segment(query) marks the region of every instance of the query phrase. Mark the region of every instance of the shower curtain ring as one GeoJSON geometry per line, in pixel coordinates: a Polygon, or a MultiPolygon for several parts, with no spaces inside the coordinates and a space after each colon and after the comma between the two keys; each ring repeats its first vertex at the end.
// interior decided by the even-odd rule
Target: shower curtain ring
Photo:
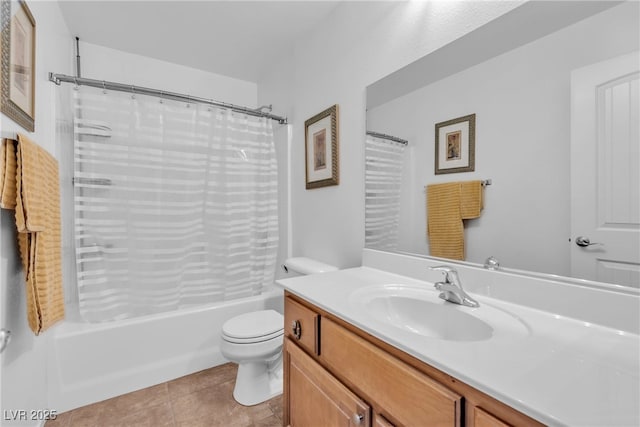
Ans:
{"type": "Polygon", "coordinates": [[[189,108],[190,108],[191,98],[190,96],[187,96],[187,102],[186,107],[189,108]]]}
{"type": "Polygon", "coordinates": [[[164,92],[162,91],[160,91],[160,99],[159,103],[162,104],[163,104],[163,100],[164,92]]]}
{"type": "Polygon", "coordinates": [[[135,94],[135,87],[133,86],[131,86],[131,90],[132,94],[131,98],[134,99],[136,99],[135,94]]]}
{"type": "Polygon", "coordinates": [[[103,86],[103,94],[107,94],[106,86],[106,82],[103,80],[102,84],[103,86]]]}
{"type": "Polygon", "coordinates": [[[76,90],[76,92],[79,88],[78,81],[77,77],[74,77],[74,85],[75,83],[74,90],[76,90]]]}

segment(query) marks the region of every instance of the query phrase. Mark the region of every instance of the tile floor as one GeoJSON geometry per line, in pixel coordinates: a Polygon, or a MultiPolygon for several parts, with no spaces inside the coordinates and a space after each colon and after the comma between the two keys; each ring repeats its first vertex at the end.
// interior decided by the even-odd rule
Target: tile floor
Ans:
{"type": "Polygon", "coordinates": [[[136,427],[211,427],[218,426],[241,427],[269,427],[282,426],[282,395],[261,404],[246,408],[234,401],[232,394],[238,365],[230,363],[199,372],[164,383],[73,410],[58,415],[57,419],[48,421],[44,427],[113,427],[117,426],[136,427]]]}

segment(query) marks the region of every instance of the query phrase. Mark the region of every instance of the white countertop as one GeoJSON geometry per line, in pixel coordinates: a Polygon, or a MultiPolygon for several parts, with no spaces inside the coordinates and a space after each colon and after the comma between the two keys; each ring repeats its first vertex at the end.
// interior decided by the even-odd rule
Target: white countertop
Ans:
{"type": "MultiPolygon", "coordinates": [[[[420,336],[380,321],[356,308],[350,297],[357,290],[370,285],[398,284],[422,286],[438,294],[431,283],[367,267],[361,267],[334,272],[277,280],[278,284],[288,291],[333,314],[376,337],[501,401],[543,423],[550,425],[619,427],[640,426],[640,336],[469,292],[481,305],[476,309],[463,307],[470,310],[496,309],[505,311],[525,325],[526,333],[503,331],[486,340],[474,341],[450,341],[420,336]]],[[[566,304],[580,304],[578,300],[566,304]]]]}

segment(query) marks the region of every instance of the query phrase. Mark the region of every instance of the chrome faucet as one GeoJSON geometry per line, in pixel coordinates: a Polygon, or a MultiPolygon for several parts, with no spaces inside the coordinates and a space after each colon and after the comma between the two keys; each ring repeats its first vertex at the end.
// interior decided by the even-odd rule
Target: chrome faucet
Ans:
{"type": "Polygon", "coordinates": [[[500,268],[500,264],[498,260],[493,256],[491,256],[485,260],[484,267],[486,269],[493,270],[497,270],[500,268]]]}
{"type": "Polygon", "coordinates": [[[442,271],[445,276],[444,282],[436,282],[434,286],[436,289],[442,291],[439,297],[447,301],[470,307],[478,307],[479,303],[467,294],[463,289],[459,278],[457,272],[454,268],[445,265],[441,266],[430,267],[431,270],[442,271]]]}

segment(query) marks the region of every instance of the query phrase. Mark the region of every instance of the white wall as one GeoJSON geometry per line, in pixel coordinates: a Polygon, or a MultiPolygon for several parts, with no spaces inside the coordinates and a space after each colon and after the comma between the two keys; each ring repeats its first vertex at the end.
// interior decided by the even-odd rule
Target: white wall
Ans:
{"type": "MultiPolygon", "coordinates": [[[[257,106],[257,84],[172,63],[121,51],[89,43],[84,43],[81,38],[80,43],[81,69],[81,76],[93,79],[104,80],[180,93],[218,101],[251,107],[257,106]]],[[[71,74],[75,75],[75,66],[71,74]]]]}
{"type": "MultiPolygon", "coordinates": [[[[35,420],[15,421],[10,420],[11,416],[5,416],[5,411],[15,410],[45,409],[47,405],[46,398],[46,383],[47,333],[35,337],[29,328],[26,317],[26,307],[24,287],[24,278],[18,252],[13,211],[2,210],[0,217],[0,282],[2,286],[0,290],[0,326],[12,331],[12,341],[0,358],[1,381],[0,422],[2,426],[18,425],[23,426],[39,424],[35,420]]],[[[72,40],[56,2],[30,1],[28,5],[36,21],[36,93],[35,133],[29,134],[13,121],[2,115],[0,125],[3,135],[19,132],[25,133],[51,153],[57,156],[57,151],[54,140],[55,128],[53,109],[55,102],[53,85],[48,81],[48,71],[70,73],[72,61],[72,40]]]]}
{"type": "Polygon", "coordinates": [[[367,117],[369,127],[377,131],[399,136],[410,141],[407,156],[405,191],[402,195],[399,250],[421,254],[430,254],[426,233],[425,184],[474,179],[492,179],[493,185],[485,189],[485,207],[480,218],[465,221],[466,260],[480,263],[493,254],[503,266],[570,276],[570,160],[569,153],[570,131],[570,76],[571,70],[638,49],[638,3],[627,3],[608,10],[560,31],[437,82],[369,111],[367,117]],[[476,172],[447,175],[434,175],[434,124],[472,113],[476,113],[476,172]]]}
{"type": "Polygon", "coordinates": [[[339,5],[321,26],[314,31],[310,37],[298,41],[293,52],[276,61],[272,70],[259,81],[259,102],[283,106],[293,126],[292,159],[292,211],[293,255],[311,257],[342,268],[360,265],[364,238],[364,171],[365,87],[371,83],[516,7],[520,2],[347,2],[339,5]],[[310,190],[305,190],[304,147],[304,121],[334,104],[339,104],[340,185],[310,190]]]}

